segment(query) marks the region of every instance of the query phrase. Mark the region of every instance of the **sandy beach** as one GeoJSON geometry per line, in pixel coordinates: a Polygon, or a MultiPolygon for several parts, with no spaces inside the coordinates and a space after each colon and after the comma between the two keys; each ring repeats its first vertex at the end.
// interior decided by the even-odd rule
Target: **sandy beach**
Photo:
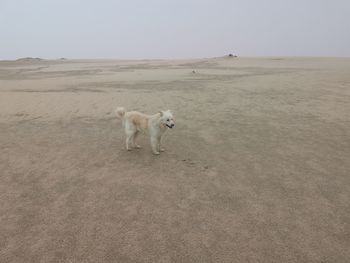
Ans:
{"type": "Polygon", "coordinates": [[[188,60],[48,60],[30,59],[0,62],[0,262],[211,262],[308,262],[350,262],[350,58],[222,58],[188,60]],[[124,147],[124,132],[113,111],[117,106],[123,106],[128,110],[138,110],[150,114],[169,109],[174,112],[177,126],[166,135],[164,146],[167,151],[158,156],[152,156],[148,136],[140,136],[141,149],[127,152],[124,147]]]}

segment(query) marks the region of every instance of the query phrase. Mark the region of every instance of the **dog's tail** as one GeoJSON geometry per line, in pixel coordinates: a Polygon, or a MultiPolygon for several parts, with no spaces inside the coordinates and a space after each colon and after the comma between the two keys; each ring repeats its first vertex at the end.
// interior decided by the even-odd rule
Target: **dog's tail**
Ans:
{"type": "Polygon", "coordinates": [[[126,111],[124,107],[117,107],[117,109],[115,111],[116,114],[119,119],[124,119],[125,113],[126,111]]]}

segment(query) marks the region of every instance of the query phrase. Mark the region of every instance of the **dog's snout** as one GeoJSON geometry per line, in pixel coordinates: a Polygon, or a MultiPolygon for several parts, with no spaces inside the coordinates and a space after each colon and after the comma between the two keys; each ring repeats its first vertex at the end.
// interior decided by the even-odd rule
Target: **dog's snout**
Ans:
{"type": "Polygon", "coordinates": [[[174,127],[175,125],[176,124],[172,124],[171,127],[174,127]]]}

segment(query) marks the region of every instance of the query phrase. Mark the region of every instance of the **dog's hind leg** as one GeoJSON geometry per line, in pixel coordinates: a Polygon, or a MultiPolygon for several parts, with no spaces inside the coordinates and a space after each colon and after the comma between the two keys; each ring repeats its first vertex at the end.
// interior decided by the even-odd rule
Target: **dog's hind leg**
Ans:
{"type": "Polygon", "coordinates": [[[133,147],[137,148],[138,149],[142,148],[141,147],[141,146],[137,144],[136,140],[139,133],[140,132],[136,131],[133,136],[132,139],[133,147]]]}

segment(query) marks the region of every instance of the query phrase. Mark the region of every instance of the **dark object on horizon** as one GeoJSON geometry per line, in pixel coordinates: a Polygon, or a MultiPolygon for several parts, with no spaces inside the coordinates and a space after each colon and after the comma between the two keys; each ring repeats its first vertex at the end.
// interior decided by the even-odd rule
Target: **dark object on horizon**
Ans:
{"type": "Polygon", "coordinates": [[[191,72],[194,74],[197,72],[194,70],[191,72]]]}
{"type": "Polygon", "coordinates": [[[228,56],[230,57],[234,57],[237,58],[237,55],[234,55],[230,53],[228,56]]]}
{"type": "Polygon", "coordinates": [[[43,59],[42,58],[38,58],[37,56],[37,58],[29,57],[23,57],[25,58],[20,58],[15,61],[23,61],[27,62],[28,60],[28,62],[33,61],[42,61],[43,59]]]}

